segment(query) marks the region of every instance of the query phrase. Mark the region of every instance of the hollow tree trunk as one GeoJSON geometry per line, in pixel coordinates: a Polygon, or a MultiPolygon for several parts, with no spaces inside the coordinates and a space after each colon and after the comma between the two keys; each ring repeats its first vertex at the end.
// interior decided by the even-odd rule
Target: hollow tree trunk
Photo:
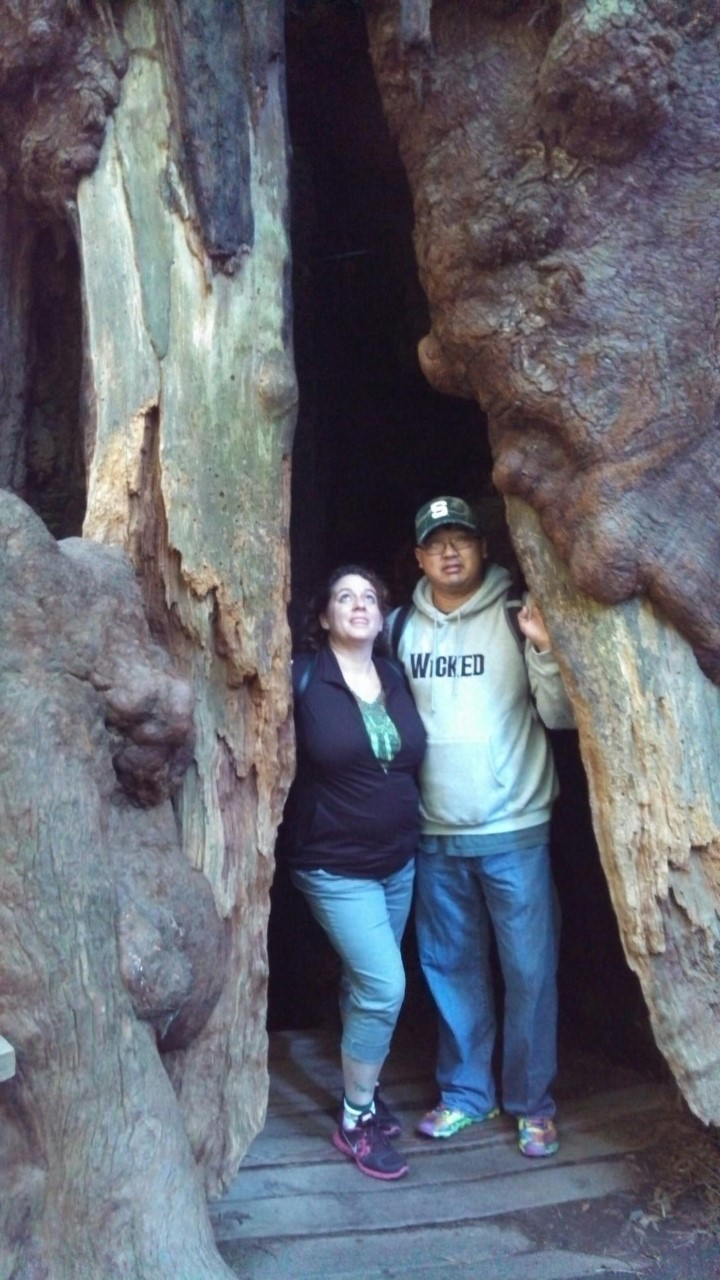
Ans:
{"type": "Polygon", "coordinates": [[[702,676],[689,646],[649,603],[634,601],[615,607],[602,606],[577,590],[529,507],[514,497],[507,505],[516,548],[548,617],[576,714],[582,755],[588,775],[594,828],[629,965],[638,975],[650,1014],[655,1038],[689,1104],[699,1117],[716,1125],[720,1119],[720,1052],[715,1011],[720,1000],[717,906],[720,889],[720,786],[716,772],[720,749],[720,690],[702,676]]]}
{"type": "Polygon", "coordinates": [[[410,180],[416,212],[415,244],[433,325],[419,352],[427,376],[438,389],[478,399],[488,415],[496,484],[507,497],[510,523],[523,567],[546,613],[577,712],[583,757],[590,782],[595,826],[628,960],[640,977],[658,1042],[690,1105],[705,1121],[720,1122],[720,1061],[715,1026],[720,980],[719,786],[714,775],[720,719],[717,692],[693,662],[692,651],[709,677],[720,681],[718,392],[717,321],[720,149],[719,21],[714,8],[623,0],[613,5],[451,0],[368,0],[366,9],[375,69],[384,105],[410,180]]]}
{"type": "Polygon", "coordinates": [[[288,338],[286,168],[280,5],[220,7],[212,18],[203,4],[161,5],[139,0],[126,8],[123,31],[130,63],[97,170],[81,184],[78,201],[87,330],[88,439],[91,443],[85,536],[126,546],[142,573],[151,619],[198,694],[196,754],[179,805],[185,855],[211,880],[219,913],[234,924],[229,977],[209,1024],[184,1052],[165,1057],[210,1194],[233,1177],[247,1145],[263,1124],[267,1094],[266,1035],[266,931],[274,838],[292,765],[288,693],[289,647],[285,616],[288,574],[288,472],[296,389],[288,338]],[[223,152],[217,141],[244,133],[247,147],[223,152]]]}
{"type": "Polygon", "coordinates": [[[267,1096],[266,933],[274,838],[292,765],[286,608],[289,458],[296,394],[290,339],[281,4],[80,0],[78,4],[5,5],[0,26],[0,265],[4,304],[0,332],[0,461],[3,485],[21,492],[26,464],[31,250],[38,229],[75,236],[82,274],[83,336],[82,416],[88,483],[84,538],[59,545],[15,496],[0,493],[0,738],[0,1027],[16,1053],[17,1073],[0,1088],[0,1277],[71,1280],[217,1280],[229,1274],[214,1248],[205,1199],[232,1179],[246,1147],[263,1123],[267,1096]]]}

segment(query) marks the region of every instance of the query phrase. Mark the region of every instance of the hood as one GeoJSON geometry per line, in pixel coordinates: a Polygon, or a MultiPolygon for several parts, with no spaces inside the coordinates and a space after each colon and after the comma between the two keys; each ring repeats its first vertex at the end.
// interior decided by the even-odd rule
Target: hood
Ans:
{"type": "Polygon", "coordinates": [[[511,576],[507,570],[497,564],[489,563],[486,567],[482,583],[476,592],[458,608],[449,613],[444,613],[433,604],[430,584],[426,577],[422,577],[416,586],[413,595],[413,603],[418,611],[438,624],[446,622],[450,619],[454,621],[480,612],[492,604],[506,592],[512,581],[511,576]]]}

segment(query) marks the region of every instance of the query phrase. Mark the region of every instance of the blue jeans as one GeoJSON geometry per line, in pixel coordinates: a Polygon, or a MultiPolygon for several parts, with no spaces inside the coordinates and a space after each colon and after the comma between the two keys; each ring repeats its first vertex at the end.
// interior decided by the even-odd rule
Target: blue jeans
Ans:
{"type": "Polygon", "coordinates": [[[315,917],[327,934],[342,963],[340,1006],[343,1025],[342,1049],[347,1056],[364,1063],[382,1062],[387,1055],[405,992],[405,975],[400,946],[411,905],[415,865],[413,860],[384,880],[345,877],[320,870],[292,869],[292,880],[305,896],[315,917]]]}
{"type": "Polygon", "coordinates": [[[547,844],[508,853],[463,857],[419,853],[416,880],[416,923],[420,961],[439,1015],[437,1078],[443,1105],[479,1115],[499,1105],[491,1067],[496,1025],[490,957],[491,928],[495,934],[505,990],[502,1084],[503,1110],[516,1115],[553,1115],[556,1109],[549,1091],[556,1073],[558,913],[547,844]]]}

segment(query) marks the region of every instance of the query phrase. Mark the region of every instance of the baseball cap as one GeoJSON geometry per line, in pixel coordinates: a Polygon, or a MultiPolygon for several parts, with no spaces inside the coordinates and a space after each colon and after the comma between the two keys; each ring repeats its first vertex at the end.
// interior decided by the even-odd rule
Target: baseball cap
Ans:
{"type": "Polygon", "coordinates": [[[456,497],[442,496],[426,502],[418,511],[415,518],[415,528],[416,544],[420,546],[435,529],[448,525],[456,525],[466,528],[479,535],[481,531],[479,516],[465,501],[456,497]]]}

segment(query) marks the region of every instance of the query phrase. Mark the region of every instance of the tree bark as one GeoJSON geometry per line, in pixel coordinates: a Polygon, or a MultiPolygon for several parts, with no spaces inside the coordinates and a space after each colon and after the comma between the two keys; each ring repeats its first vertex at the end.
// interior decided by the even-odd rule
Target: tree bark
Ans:
{"type": "Polygon", "coordinates": [[[594,828],[628,962],[640,980],[657,1043],[692,1110],[705,1122],[720,1123],[720,1055],[715,1014],[720,996],[718,901],[720,894],[720,789],[716,766],[720,744],[720,691],[701,674],[689,646],[649,602],[631,601],[615,607],[602,606],[579,591],[542,530],[536,513],[515,497],[507,503],[515,545],[552,630],[552,638],[573,703],[589,785],[594,828]]]}
{"type": "Polygon", "coordinates": [[[716,247],[720,242],[720,214],[715,196],[720,169],[718,56],[720,31],[716,8],[649,0],[538,5],[532,0],[474,5],[468,0],[434,0],[429,46],[403,44],[403,5],[397,0],[369,0],[367,8],[373,58],[385,108],[409,177],[416,213],[415,241],[421,277],[430,303],[432,329],[419,348],[424,371],[438,389],[479,399],[489,418],[497,486],[530,502],[579,587],[606,604],[645,594],[680,629],[711,678],[720,680],[719,537],[715,513],[720,467],[715,445],[719,394],[716,247]]]}
{"type": "MultiPolygon", "coordinates": [[[[18,505],[4,506],[5,562],[15,565],[4,611],[0,889],[0,1027],[17,1051],[17,1075],[0,1086],[0,1276],[214,1277],[228,1274],[214,1252],[192,1149],[210,1195],[226,1186],[264,1117],[267,1090],[265,933],[274,836],[292,766],[286,626],[289,456],[295,408],[288,293],[287,168],[280,3],[209,6],[197,0],[80,0],[5,6],[0,44],[0,271],[4,300],[0,343],[6,375],[0,431],[3,482],[18,489],[26,477],[29,256],[39,228],[72,227],[81,261],[84,316],[83,428],[88,480],[85,542],[114,546],[58,549],[18,505]],[[144,629],[136,591],[117,548],[131,556],[153,634],[173,656],[172,672],[144,629]],[[181,692],[195,690],[194,740],[181,692]],[[96,646],[80,672],[76,652],[96,646]]],[[[716,266],[708,247],[718,244],[718,22],[710,7],[651,0],[536,5],[535,0],[366,0],[376,73],[414,193],[418,260],[433,319],[420,361],[437,388],[477,399],[488,414],[496,467],[522,564],[545,610],[576,709],[598,838],[629,961],[640,977],[660,1045],[696,1113],[718,1121],[720,1074],[711,1031],[717,999],[718,802],[708,761],[717,758],[717,701],[690,655],[717,681],[720,665],[718,607],[716,266]]]]}
{"type": "MultiPolygon", "coordinates": [[[[267,1088],[265,1009],[267,966],[265,941],[274,837],[292,767],[292,739],[289,721],[289,643],[285,614],[288,590],[288,477],[297,388],[288,343],[286,147],[279,12],[245,43],[243,65],[218,69],[217,93],[224,91],[224,75],[246,86],[249,170],[245,175],[252,212],[252,243],[227,244],[210,217],[211,255],[206,244],[207,208],[199,213],[180,140],[178,95],[194,88],[180,82],[172,8],[139,1],[127,7],[123,33],[130,53],[121,102],[110,124],[99,165],[78,191],[79,225],[87,323],[88,438],[91,448],[85,536],[125,546],[141,571],[151,620],[197,692],[195,757],[179,802],[185,856],[209,878],[221,916],[233,922],[230,970],[221,998],[205,1030],[183,1053],[165,1057],[210,1194],[216,1193],[233,1177],[243,1153],[264,1122],[267,1088]],[[259,33],[268,39],[261,59],[259,33]]],[[[253,26],[251,7],[238,5],[236,39],[253,26]]],[[[206,50],[228,33],[206,19],[206,50]]],[[[197,138],[195,164],[205,142],[197,138]]]]}
{"type": "Polygon", "coordinates": [[[281,5],[174,3],[34,2],[5,8],[0,44],[0,265],[5,302],[0,331],[3,361],[12,374],[1,387],[0,454],[6,484],[21,490],[27,467],[30,255],[38,230],[73,229],[81,267],[83,313],[82,428],[88,475],[84,539],[61,549],[18,500],[8,498],[0,511],[6,591],[0,693],[3,750],[0,875],[0,1026],[17,1053],[17,1071],[0,1092],[0,1276],[215,1279],[229,1274],[214,1249],[204,1198],[226,1186],[264,1119],[267,1095],[266,932],[275,833],[293,765],[287,628],[289,458],[296,399],[288,294],[287,179],[281,5]],[[155,644],[151,644],[127,552],[138,575],[155,644]]]}
{"type": "Polygon", "coordinates": [[[202,1187],[171,1085],[157,1052],[156,1037],[170,1034],[181,1043],[196,1032],[217,1000],[224,971],[226,939],[205,880],[182,858],[169,797],[191,756],[193,695],[149,636],[139,589],[128,561],[115,550],[73,540],[60,547],[19,498],[0,492],[0,832],[0,961],[3,979],[0,1020],[18,1058],[15,1076],[0,1086],[0,1275],[18,1280],[85,1280],[156,1277],[217,1280],[230,1275],[215,1250],[202,1187]]]}
{"type": "Polygon", "coordinates": [[[657,1039],[690,1105],[705,1121],[720,1121],[720,1061],[714,1028],[718,994],[718,791],[710,762],[717,760],[718,693],[692,664],[691,651],[714,682],[720,682],[717,408],[718,402],[717,320],[720,148],[718,143],[720,30],[715,7],[623,0],[611,5],[432,0],[428,38],[408,40],[408,6],[399,0],[368,0],[366,10],[377,83],[410,180],[416,213],[415,244],[433,327],[419,348],[422,367],[437,389],[477,399],[488,415],[496,484],[507,497],[511,528],[523,568],[547,615],[576,709],[597,835],[628,959],[640,977],[657,1039]]]}

